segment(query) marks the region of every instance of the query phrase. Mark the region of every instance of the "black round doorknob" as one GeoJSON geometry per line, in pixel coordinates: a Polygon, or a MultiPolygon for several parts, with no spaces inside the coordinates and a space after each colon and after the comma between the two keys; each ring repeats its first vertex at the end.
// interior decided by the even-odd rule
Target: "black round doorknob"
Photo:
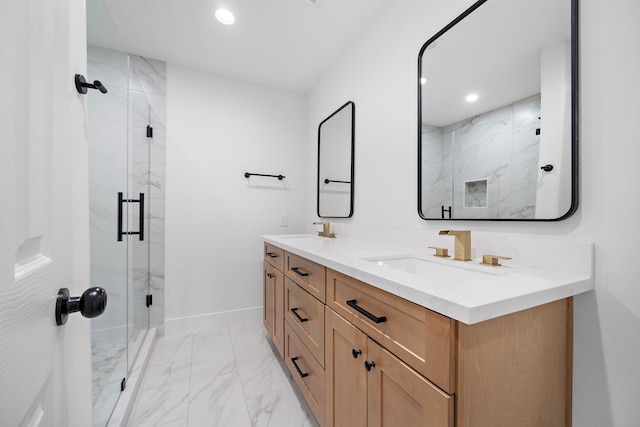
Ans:
{"type": "Polygon", "coordinates": [[[59,290],[56,302],[56,322],[58,326],[64,325],[70,313],[79,312],[85,317],[92,318],[99,316],[105,311],[107,303],[107,294],[105,289],[100,287],[93,287],[88,289],[79,297],[70,297],[68,288],[62,288],[59,290]]]}

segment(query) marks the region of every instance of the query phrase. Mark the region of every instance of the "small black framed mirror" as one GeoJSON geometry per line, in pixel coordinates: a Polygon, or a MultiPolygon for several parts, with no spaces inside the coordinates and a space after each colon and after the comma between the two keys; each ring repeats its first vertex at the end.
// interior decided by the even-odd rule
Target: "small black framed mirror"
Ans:
{"type": "Polygon", "coordinates": [[[450,220],[558,221],[567,218],[577,211],[578,202],[578,0],[479,0],[426,42],[421,48],[418,59],[418,210],[421,218],[431,220],[450,220]]]}
{"type": "Polygon", "coordinates": [[[353,215],[354,197],[354,159],[355,137],[355,105],[353,101],[348,101],[319,124],[318,130],[318,165],[317,188],[317,216],[323,218],[348,218],[353,215]]]}

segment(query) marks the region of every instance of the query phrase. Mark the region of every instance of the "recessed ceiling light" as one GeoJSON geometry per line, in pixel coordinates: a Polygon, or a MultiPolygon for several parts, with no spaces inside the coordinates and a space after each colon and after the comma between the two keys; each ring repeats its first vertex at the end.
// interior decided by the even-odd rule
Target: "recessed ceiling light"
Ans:
{"type": "Polygon", "coordinates": [[[234,16],[229,10],[225,9],[220,9],[216,10],[214,15],[217,20],[223,24],[227,25],[231,25],[235,22],[235,18],[234,16]]]}
{"type": "Polygon", "coordinates": [[[468,97],[465,98],[467,102],[474,102],[478,100],[479,96],[477,94],[473,93],[466,96],[468,97]]]}

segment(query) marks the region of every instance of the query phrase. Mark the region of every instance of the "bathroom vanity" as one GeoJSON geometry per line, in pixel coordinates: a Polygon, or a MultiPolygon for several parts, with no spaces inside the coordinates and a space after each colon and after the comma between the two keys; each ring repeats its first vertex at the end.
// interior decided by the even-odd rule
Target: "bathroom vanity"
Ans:
{"type": "MultiPolygon", "coordinates": [[[[593,289],[593,277],[587,272],[561,272],[512,266],[496,267],[481,266],[477,262],[459,263],[445,259],[434,259],[396,247],[347,239],[329,239],[306,235],[264,236],[264,327],[320,425],[379,426],[571,426],[572,296],[593,289]]],[[[589,257],[592,250],[585,246],[584,255],[589,257]]]]}

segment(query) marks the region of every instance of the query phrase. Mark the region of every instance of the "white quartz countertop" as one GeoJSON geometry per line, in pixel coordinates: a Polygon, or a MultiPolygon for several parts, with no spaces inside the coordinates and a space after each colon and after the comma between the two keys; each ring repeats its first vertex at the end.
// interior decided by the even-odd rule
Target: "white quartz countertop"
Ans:
{"type": "Polygon", "coordinates": [[[439,313],[468,324],[473,324],[589,291],[594,288],[593,273],[571,273],[519,266],[517,260],[504,261],[502,267],[480,266],[480,259],[464,262],[435,257],[428,250],[416,251],[404,247],[344,238],[325,238],[308,235],[268,235],[263,237],[264,241],[381,289],[439,313]],[[424,260],[420,265],[427,266],[418,273],[410,273],[405,270],[383,265],[385,259],[396,259],[417,258],[424,260]]]}

